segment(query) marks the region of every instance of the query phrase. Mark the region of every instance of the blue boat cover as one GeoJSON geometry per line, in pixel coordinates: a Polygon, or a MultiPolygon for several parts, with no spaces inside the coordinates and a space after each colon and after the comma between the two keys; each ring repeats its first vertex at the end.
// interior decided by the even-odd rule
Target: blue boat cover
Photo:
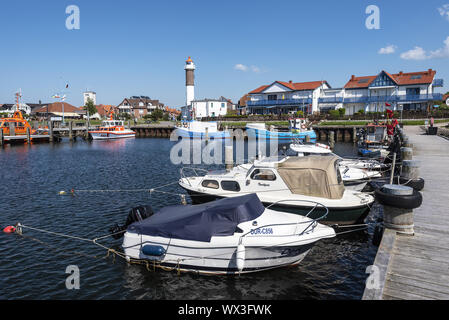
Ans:
{"type": "Polygon", "coordinates": [[[150,217],[130,225],[127,230],[129,232],[146,235],[197,241],[209,242],[212,236],[230,236],[234,234],[238,224],[258,218],[264,212],[264,207],[255,193],[243,196],[227,198],[197,205],[183,205],[169,206],[162,209],[150,217]]]}

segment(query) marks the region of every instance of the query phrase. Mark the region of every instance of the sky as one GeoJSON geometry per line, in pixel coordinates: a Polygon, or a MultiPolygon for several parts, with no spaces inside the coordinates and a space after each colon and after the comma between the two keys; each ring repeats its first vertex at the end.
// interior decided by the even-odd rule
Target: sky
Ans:
{"type": "Polygon", "coordinates": [[[0,1],[0,103],[14,103],[14,93],[21,89],[24,102],[36,103],[40,100],[44,103],[56,101],[50,97],[56,93],[65,93],[68,102],[76,106],[84,104],[82,94],[86,89],[97,92],[97,103],[118,105],[124,98],[134,95],[144,95],[160,101],[171,107],[179,107],[185,104],[185,61],[190,55],[197,66],[195,74],[195,99],[225,96],[235,102],[246,93],[260,86],[278,80],[295,82],[325,80],[333,87],[342,87],[352,75],[375,75],[384,70],[391,73],[421,71],[431,68],[437,70],[436,78],[445,79],[445,88],[438,88],[438,92],[449,92],[449,0],[438,1],[374,0],[317,1],[213,0],[167,1],[54,0],[0,1]],[[79,29],[70,30],[66,28],[67,8],[70,4],[79,7],[79,29]],[[365,13],[369,4],[379,7],[379,29],[367,29],[366,22],[372,12],[365,13]],[[67,82],[70,88],[64,89],[67,82]]]}

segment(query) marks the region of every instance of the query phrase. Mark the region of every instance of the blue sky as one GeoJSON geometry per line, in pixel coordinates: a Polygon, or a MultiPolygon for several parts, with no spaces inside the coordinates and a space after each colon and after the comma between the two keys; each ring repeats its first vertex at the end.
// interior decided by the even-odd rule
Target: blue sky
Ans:
{"type": "Polygon", "coordinates": [[[97,91],[97,103],[118,105],[124,97],[135,95],[147,95],[173,107],[182,106],[185,100],[184,61],[191,55],[196,65],[196,98],[227,96],[235,101],[250,90],[277,80],[301,82],[326,79],[333,87],[342,87],[352,75],[374,75],[384,69],[392,73],[437,69],[437,78],[445,79],[445,86],[440,92],[449,91],[449,41],[443,43],[449,36],[449,0],[437,1],[374,0],[320,1],[251,1],[247,0],[207,1],[134,1],[79,0],[31,1],[1,1],[0,8],[0,103],[12,103],[16,91],[21,88],[25,102],[52,101],[51,95],[62,90],[67,81],[69,85],[67,101],[76,106],[82,106],[82,92],[86,89],[97,91]],[[365,26],[366,15],[365,10],[368,5],[377,5],[380,10],[380,30],[368,30],[365,26]],[[66,6],[76,4],[80,10],[80,30],[66,30],[66,6]],[[394,53],[380,54],[379,49],[392,46],[394,53]]]}

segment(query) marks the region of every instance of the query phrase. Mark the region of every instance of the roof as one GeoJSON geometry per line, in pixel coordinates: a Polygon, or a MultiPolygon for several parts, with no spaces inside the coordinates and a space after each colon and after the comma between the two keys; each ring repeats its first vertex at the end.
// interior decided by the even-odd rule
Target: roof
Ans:
{"type": "Polygon", "coordinates": [[[83,110],[65,102],[64,103],[60,102],[55,102],[48,105],[48,110],[47,106],[42,107],[33,111],[36,113],[47,113],[47,110],[49,113],[58,112],[62,112],[64,106],[64,112],[71,112],[78,113],[83,110]]]}
{"type": "Polygon", "coordinates": [[[118,106],[122,105],[125,101],[134,109],[146,109],[149,102],[153,106],[155,106],[160,107],[158,106],[164,107],[164,104],[157,100],[150,99],[148,96],[144,96],[136,97],[138,96],[134,96],[130,98],[125,98],[118,106]],[[141,102],[145,105],[143,106],[139,106],[140,101],[141,102]]]}
{"type": "Polygon", "coordinates": [[[231,236],[236,232],[236,228],[238,224],[256,219],[266,210],[255,193],[242,196],[226,198],[199,205],[178,205],[165,207],[150,217],[130,225],[127,230],[129,232],[157,237],[171,238],[196,241],[209,242],[213,236],[231,236]]]}
{"type": "MultiPolygon", "coordinates": [[[[404,73],[401,71],[396,74],[391,74],[383,70],[381,73],[384,72],[398,85],[428,84],[432,83],[435,75],[437,71],[430,69],[426,71],[404,73]]],[[[344,88],[348,89],[355,88],[366,88],[370,86],[380,73],[378,75],[372,76],[365,76],[357,77],[352,75],[350,80],[345,84],[344,88]]]]}
{"type": "Polygon", "coordinates": [[[177,115],[181,114],[181,111],[177,109],[173,108],[165,107],[165,111],[173,114],[177,115]]]}
{"type": "Polygon", "coordinates": [[[250,94],[246,94],[241,98],[239,99],[239,103],[238,103],[240,107],[246,106],[247,105],[247,101],[249,101],[250,100],[249,95],[250,94]]]}
{"type": "Polygon", "coordinates": [[[108,116],[108,115],[111,110],[116,113],[118,108],[112,105],[103,105],[101,104],[96,106],[98,114],[102,117],[104,117],[108,116]]]}
{"type": "Polygon", "coordinates": [[[271,84],[267,85],[264,85],[248,93],[251,94],[260,93],[264,91],[267,88],[271,86],[276,83],[278,83],[288,88],[293,91],[309,90],[313,90],[325,83],[330,87],[330,86],[327,81],[323,80],[323,81],[300,82],[295,83],[291,81],[287,82],[281,81],[276,81],[271,84]]]}

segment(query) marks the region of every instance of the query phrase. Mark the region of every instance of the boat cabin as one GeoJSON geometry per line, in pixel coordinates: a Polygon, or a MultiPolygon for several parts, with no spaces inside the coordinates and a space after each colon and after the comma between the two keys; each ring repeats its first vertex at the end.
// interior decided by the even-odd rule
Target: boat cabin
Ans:
{"type": "Polygon", "coordinates": [[[296,118],[292,119],[289,119],[289,129],[292,131],[303,131],[307,130],[307,120],[304,118],[296,118]]]}
{"type": "Polygon", "coordinates": [[[20,111],[16,111],[13,116],[14,117],[0,118],[0,128],[3,132],[4,135],[11,135],[10,128],[12,125],[14,128],[14,133],[17,135],[26,135],[27,133],[27,127],[28,129],[29,127],[31,135],[35,133],[35,129],[34,131],[31,126],[26,119],[25,119],[20,111]]]}
{"type": "Polygon", "coordinates": [[[368,124],[366,130],[366,142],[369,143],[383,143],[387,138],[387,127],[384,125],[368,124]]]}

